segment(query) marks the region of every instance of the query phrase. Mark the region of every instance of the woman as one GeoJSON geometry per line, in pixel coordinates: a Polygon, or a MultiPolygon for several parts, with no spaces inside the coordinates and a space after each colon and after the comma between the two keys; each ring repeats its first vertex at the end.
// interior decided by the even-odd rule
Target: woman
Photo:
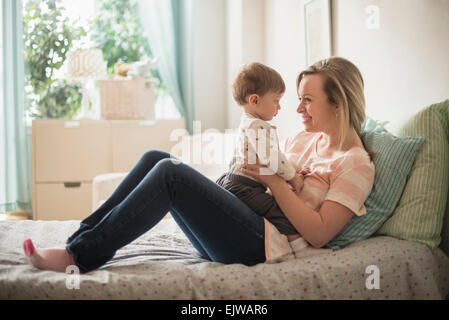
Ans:
{"type": "Polygon", "coordinates": [[[365,108],[362,77],[356,66],[343,58],[333,57],[318,62],[298,75],[297,90],[300,102],[297,111],[302,117],[305,129],[287,141],[286,154],[290,162],[298,168],[310,168],[310,173],[304,177],[304,187],[298,197],[283,179],[276,175],[259,175],[260,164],[250,164],[244,159],[240,170],[265,184],[269,188],[280,207],[300,235],[290,236],[281,235],[268,221],[258,215],[232,194],[187,165],[173,161],[168,153],[153,150],[145,153],[107,201],[81,223],[80,228],[68,239],[66,248],[36,249],[30,239],[25,240],[23,245],[26,256],[36,267],[64,272],[68,265],[76,264],[83,273],[99,268],[114,256],[116,251],[152,228],[169,211],[179,226],[202,256],[212,261],[224,263],[241,263],[249,266],[264,262],[274,261],[284,254],[282,247],[289,247],[287,242],[304,239],[315,248],[323,247],[348,223],[353,216],[365,213],[364,202],[372,187],[374,179],[374,167],[360,137],[361,125],[365,116],[365,108]]]}

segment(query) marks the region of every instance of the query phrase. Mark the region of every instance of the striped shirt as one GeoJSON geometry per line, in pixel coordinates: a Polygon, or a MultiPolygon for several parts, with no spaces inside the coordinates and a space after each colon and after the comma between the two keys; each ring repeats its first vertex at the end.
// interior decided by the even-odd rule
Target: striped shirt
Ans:
{"type": "MultiPolygon", "coordinates": [[[[367,212],[364,203],[372,188],[374,181],[374,166],[365,150],[361,147],[354,147],[334,158],[323,158],[317,154],[317,141],[322,137],[322,133],[311,133],[302,131],[296,135],[286,140],[284,153],[291,164],[300,169],[308,167],[311,172],[304,177],[304,185],[298,197],[308,206],[318,212],[324,201],[329,200],[337,202],[347,207],[357,216],[363,215],[367,212]]],[[[266,245],[265,244],[267,262],[279,260],[283,260],[292,253],[292,249],[284,235],[277,233],[275,229],[266,219],[265,223],[266,245]]]]}

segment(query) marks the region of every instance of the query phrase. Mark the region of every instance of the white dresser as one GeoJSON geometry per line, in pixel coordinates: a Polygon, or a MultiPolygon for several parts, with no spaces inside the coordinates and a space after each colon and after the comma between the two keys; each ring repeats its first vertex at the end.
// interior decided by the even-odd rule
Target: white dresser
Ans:
{"type": "Polygon", "coordinates": [[[84,218],[92,212],[92,180],[98,174],[129,171],[146,150],[158,149],[170,152],[171,148],[179,142],[180,134],[185,127],[185,119],[175,119],[150,121],[130,120],[81,120],[77,121],[58,119],[45,119],[32,121],[32,194],[33,220],[79,220],[84,218]]]}

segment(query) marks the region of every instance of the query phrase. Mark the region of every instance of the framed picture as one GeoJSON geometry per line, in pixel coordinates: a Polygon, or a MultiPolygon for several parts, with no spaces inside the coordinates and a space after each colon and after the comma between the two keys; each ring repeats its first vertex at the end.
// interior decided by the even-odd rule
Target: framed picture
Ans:
{"type": "Polygon", "coordinates": [[[306,65],[308,66],[321,59],[326,58],[332,55],[332,41],[331,36],[332,32],[331,27],[331,0],[302,0],[303,4],[304,14],[305,44],[306,65]]]}

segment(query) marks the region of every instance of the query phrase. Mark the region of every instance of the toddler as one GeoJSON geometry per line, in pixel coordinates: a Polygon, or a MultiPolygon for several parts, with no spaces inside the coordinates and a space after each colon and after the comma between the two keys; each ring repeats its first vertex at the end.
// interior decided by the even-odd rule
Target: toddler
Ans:
{"type": "Polygon", "coordinates": [[[270,125],[267,121],[271,121],[277,114],[280,107],[279,102],[285,91],[285,85],[279,73],[273,69],[260,63],[252,63],[242,67],[232,84],[232,91],[234,99],[243,109],[239,127],[239,139],[228,171],[219,178],[216,183],[231,192],[248,205],[253,211],[269,220],[282,234],[290,235],[298,233],[294,227],[285,216],[277,204],[273,196],[268,193],[265,186],[251,177],[239,171],[240,160],[244,157],[243,150],[247,150],[249,163],[255,163],[256,154],[260,163],[267,166],[261,174],[277,174],[288,182],[297,194],[303,186],[302,176],[280,151],[278,139],[275,126],[270,125]]]}

